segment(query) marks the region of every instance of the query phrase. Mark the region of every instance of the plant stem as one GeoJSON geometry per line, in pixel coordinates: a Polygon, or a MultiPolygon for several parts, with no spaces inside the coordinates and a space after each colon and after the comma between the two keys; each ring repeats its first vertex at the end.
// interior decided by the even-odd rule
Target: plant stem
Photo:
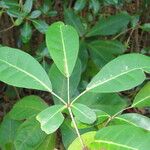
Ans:
{"type": "Polygon", "coordinates": [[[128,45],[132,35],[135,29],[133,28],[131,31],[126,43],[128,45]]]}
{"type": "Polygon", "coordinates": [[[16,26],[14,25],[13,25],[9,27],[0,31],[0,33],[3,32],[5,32],[13,28],[14,27],[16,26]]]}
{"type": "Polygon", "coordinates": [[[70,116],[74,126],[79,139],[81,144],[84,150],[85,146],[80,134],[76,123],[71,109],[70,100],[70,88],[69,81],[69,77],[67,77],[67,90],[68,104],[68,108],[70,116]]]}
{"type": "Polygon", "coordinates": [[[110,117],[107,121],[104,126],[107,126],[111,120],[112,120],[118,115],[122,112],[130,108],[131,108],[133,107],[128,107],[118,112],[112,116],[110,116],[110,117]]]}
{"type": "Polygon", "coordinates": [[[69,77],[67,77],[67,91],[68,103],[69,106],[70,102],[70,86],[69,83],[70,85],[69,81],[69,77]]]}
{"type": "Polygon", "coordinates": [[[21,99],[18,91],[16,87],[13,86],[15,92],[18,100],[20,100],[21,99]]]}
{"type": "Polygon", "coordinates": [[[67,103],[60,97],[52,91],[50,91],[51,94],[58,98],[61,102],[67,106],[67,103]]]}
{"type": "Polygon", "coordinates": [[[73,116],[73,115],[72,111],[70,107],[68,107],[69,113],[70,115],[74,126],[79,139],[81,144],[84,150],[85,146],[84,143],[79,132],[77,125],[73,116]]]}

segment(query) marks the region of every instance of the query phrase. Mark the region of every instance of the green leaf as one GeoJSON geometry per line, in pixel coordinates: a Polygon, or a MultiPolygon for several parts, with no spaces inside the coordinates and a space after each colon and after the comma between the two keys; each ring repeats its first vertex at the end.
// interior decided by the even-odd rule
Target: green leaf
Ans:
{"type": "Polygon", "coordinates": [[[34,19],[39,17],[41,15],[41,11],[39,10],[36,10],[32,11],[31,15],[29,17],[30,19],[34,19]]]}
{"type": "MultiPolygon", "coordinates": [[[[26,16],[26,13],[25,15],[23,11],[22,14],[19,9],[19,7],[17,8],[9,9],[8,8],[7,13],[10,17],[19,18],[20,16],[21,19],[16,21],[21,22],[20,20],[23,18],[23,16],[26,16]]],[[[16,22],[16,24],[17,24],[17,23],[16,22]]],[[[19,23],[18,22],[18,24],[19,24],[19,23]]]]}
{"type": "Polygon", "coordinates": [[[0,4],[2,4],[0,6],[3,7],[4,6],[5,7],[10,9],[13,8],[19,7],[19,4],[17,0],[10,1],[8,0],[1,0],[0,4]],[[8,7],[6,7],[6,6],[7,6],[8,7]]]}
{"type": "MultiPolygon", "coordinates": [[[[99,110],[97,110],[95,111],[97,116],[97,120],[94,125],[95,125],[99,128],[101,128],[105,126],[106,121],[110,118],[112,117],[107,113],[103,111],[99,110]]],[[[113,100],[112,99],[112,101],[113,101],[113,100]]],[[[110,103],[110,105],[111,105],[111,104],[110,103]]],[[[113,106],[112,107],[113,109],[113,106]]]]}
{"type": "Polygon", "coordinates": [[[87,92],[87,93],[81,96],[76,102],[82,103],[83,104],[91,108],[91,109],[98,110],[102,110],[111,115],[113,115],[122,110],[127,106],[126,101],[117,94],[115,93],[97,93],[87,92]]]}
{"type": "Polygon", "coordinates": [[[121,13],[119,13],[113,16],[109,16],[108,18],[104,18],[104,17],[100,19],[94,27],[88,32],[86,36],[88,37],[92,36],[101,35],[105,36],[106,35],[113,35],[120,32],[122,29],[126,28],[130,20],[130,16],[127,13],[123,12],[121,13]]]}
{"type": "Polygon", "coordinates": [[[48,106],[40,97],[36,96],[27,96],[17,102],[12,109],[9,114],[11,118],[17,120],[21,120],[26,119],[32,116],[37,114],[48,107],[48,106]]]}
{"type": "Polygon", "coordinates": [[[0,50],[0,81],[2,81],[8,84],[19,87],[34,89],[47,91],[51,92],[52,91],[51,87],[51,83],[48,76],[45,71],[37,61],[32,57],[28,54],[24,52],[17,49],[6,47],[1,47],[0,50]]]}
{"type": "Polygon", "coordinates": [[[14,142],[15,144],[15,148],[18,150],[32,150],[40,145],[41,142],[45,139],[46,135],[40,128],[40,124],[39,123],[35,118],[36,117],[31,117],[31,118],[26,120],[19,128],[17,131],[17,134],[14,142]]]}
{"type": "Polygon", "coordinates": [[[94,111],[85,105],[78,103],[76,103],[72,105],[72,109],[73,113],[78,120],[84,123],[91,124],[95,122],[96,120],[96,115],[94,111]]]}
{"type": "Polygon", "coordinates": [[[51,56],[59,70],[67,77],[69,77],[71,74],[73,70],[76,63],[77,58],[78,54],[79,46],[79,38],[77,33],[74,28],[68,25],[65,25],[61,22],[56,22],[49,27],[47,32],[46,35],[46,40],[47,46],[49,50],[51,56]]]}
{"type": "Polygon", "coordinates": [[[74,140],[77,136],[75,129],[71,126],[71,120],[69,119],[65,119],[65,120],[61,126],[60,129],[61,129],[62,141],[64,145],[65,148],[67,149],[69,146],[74,140]]]}
{"type": "Polygon", "coordinates": [[[150,82],[148,82],[138,93],[135,98],[133,102],[132,107],[136,107],[140,108],[145,107],[149,107],[150,105],[150,82]]]}
{"type": "Polygon", "coordinates": [[[126,49],[126,48],[122,43],[118,41],[104,40],[98,40],[94,41],[88,44],[88,46],[90,49],[90,53],[93,60],[98,67],[102,67],[107,63],[113,59],[117,56],[123,53],[126,49]]]}
{"type": "Polygon", "coordinates": [[[23,43],[25,43],[29,42],[30,38],[31,40],[32,33],[32,29],[31,25],[27,22],[26,22],[21,29],[21,39],[23,43]]]}
{"type": "MultiPolygon", "coordinates": [[[[66,101],[67,101],[67,79],[59,70],[56,66],[57,65],[53,64],[50,69],[49,74],[51,81],[52,81],[53,91],[62,98],[66,101]]],[[[71,75],[69,80],[70,84],[70,91],[69,89],[70,94],[70,98],[74,95],[75,95],[76,90],[77,92],[77,87],[79,83],[81,76],[81,64],[79,60],[77,60],[77,62],[73,71],[72,75],[71,75]]],[[[60,101],[56,101],[56,103],[58,102],[60,101]]]]}
{"type": "Polygon", "coordinates": [[[19,4],[17,0],[9,1],[11,0],[3,0],[4,4],[3,2],[4,6],[5,4],[4,8],[8,8],[9,9],[5,9],[6,13],[11,17],[19,17],[22,12],[20,12],[19,8],[20,10],[20,8],[19,4]]]}
{"type": "Polygon", "coordinates": [[[104,4],[107,6],[112,5],[117,5],[119,2],[119,0],[104,0],[104,4]]]}
{"type": "Polygon", "coordinates": [[[150,58],[141,54],[125,54],[127,55],[120,56],[117,58],[113,60],[104,66],[100,71],[92,80],[88,85],[86,90],[88,91],[91,90],[92,92],[105,93],[117,92],[121,91],[128,90],[142,83],[146,78],[144,72],[145,70],[146,72],[147,68],[150,68],[150,58]]]}
{"type": "Polygon", "coordinates": [[[65,107],[62,105],[56,105],[52,106],[44,110],[37,115],[36,118],[40,123],[41,124],[41,128],[46,134],[50,134],[56,131],[60,126],[63,123],[64,119],[64,118],[61,112],[65,107]]]}
{"type": "Polygon", "coordinates": [[[85,43],[81,41],[80,43],[79,56],[80,60],[81,60],[82,67],[82,71],[83,73],[86,69],[88,61],[89,56],[86,44],[85,43]]]}
{"type": "Polygon", "coordinates": [[[48,24],[43,20],[32,20],[32,22],[35,28],[40,32],[44,34],[45,34],[48,28],[48,24]]]}
{"type": "Polygon", "coordinates": [[[93,10],[94,14],[97,14],[100,8],[100,6],[101,6],[99,1],[97,0],[90,0],[90,6],[93,10]]]}
{"type": "Polygon", "coordinates": [[[51,10],[53,11],[49,11],[47,14],[47,16],[52,17],[54,17],[58,15],[58,12],[55,10],[51,10]]]}
{"type": "MultiPolygon", "coordinates": [[[[84,81],[82,81],[82,84],[84,84],[82,88],[85,89],[88,83],[89,82],[86,82],[91,80],[91,77],[92,79],[94,75],[95,76],[99,71],[100,70],[90,58],[90,56],[87,58],[89,58],[85,69],[87,69],[83,72],[83,76],[82,76],[84,81]]],[[[82,89],[81,90],[82,92],[82,89]]]]}
{"type": "Polygon", "coordinates": [[[18,1],[16,0],[11,1],[7,0],[2,0],[2,2],[6,3],[4,4],[8,6],[8,8],[19,6],[18,1]]]}
{"type": "Polygon", "coordinates": [[[51,134],[46,137],[46,138],[36,150],[54,150],[55,149],[56,139],[56,135],[55,134],[51,134]]]}
{"type": "Polygon", "coordinates": [[[75,12],[69,9],[65,9],[64,14],[65,23],[70,25],[74,27],[77,31],[80,36],[82,37],[85,33],[85,29],[82,23],[80,18],[78,17],[80,16],[78,16],[74,13],[75,12]]]}
{"type": "Polygon", "coordinates": [[[26,0],[24,5],[23,6],[23,11],[27,13],[30,13],[32,8],[33,2],[33,0],[26,0]]]}
{"type": "Polygon", "coordinates": [[[143,31],[145,31],[150,32],[150,23],[146,23],[141,26],[141,27],[143,31]]]}
{"type": "Polygon", "coordinates": [[[106,127],[102,129],[97,132],[95,138],[95,142],[93,145],[93,150],[95,146],[99,146],[97,147],[105,149],[110,150],[146,150],[149,146],[150,148],[150,141],[149,143],[150,136],[150,132],[146,132],[145,130],[131,126],[123,125],[115,125],[117,126],[112,126],[106,127]]]}
{"type": "Polygon", "coordinates": [[[6,5],[4,1],[0,1],[0,7],[3,8],[8,8],[10,7],[6,5]]]}
{"type": "Polygon", "coordinates": [[[17,26],[21,25],[24,19],[24,18],[20,16],[15,20],[14,25],[17,26]]]}
{"type": "MultiPolygon", "coordinates": [[[[76,119],[78,118],[75,118],[76,124],[78,129],[84,129],[91,128],[91,125],[89,124],[83,123],[80,121],[76,119]]],[[[71,122],[71,126],[74,128],[75,128],[74,124],[72,123],[74,122],[71,122]]]]}
{"type": "Polygon", "coordinates": [[[7,146],[10,146],[12,144],[13,146],[14,139],[16,135],[16,132],[21,123],[21,122],[13,120],[9,117],[9,114],[5,116],[0,126],[0,143],[1,149],[3,146],[3,150],[7,150],[7,146]]]}
{"type": "Polygon", "coordinates": [[[120,115],[114,118],[114,120],[112,120],[111,124],[116,124],[114,125],[119,124],[121,125],[122,124],[127,124],[132,125],[138,127],[140,127],[146,130],[150,131],[150,118],[144,116],[139,114],[133,113],[130,113],[126,114],[120,115]]]}
{"type": "Polygon", "coordinates": [[[139,22],[140,16],[136,14],[136,15],[131,16],[131,27],[135,28],[138,24],[139,22]]]}
{"type": "Polygon", "coordinates": [[[0,10],[0,18],[4,12],[3,10],[0,10]]]}
{"type": "MultiPolygon", "coordinates": [[[[61,130],[62,139],[65,149],[68,149],[69,145],[77,138],[77,134],[73,125],[72,124],[71,120],[67,118],[63,123],[60,128],[61,130]]],[[[95,129],[96,128],[93,127],[89,128],[79,129],[80,134],[82,134],[95,130],[95,129]]],[[[81,144],[79,141],[79,145],[81,146],[81,144]]],[[[88,126],[87,123],[86,125],[88,126]]]]}
{"type": "MultiPolygon", "coordinates": [[[[94,142],[94,137],[96,133],[95,131],[90,131],[92,132],[88,132],[82,135],[81,136],[84,142],[84,144],[86,145],[87,149],[91,143],[94,142]]],[[[76,138],[69,147],[68,150],[76,150],[74,149],[82,150],[83,147],[82,146],[80,142],[79,138],[76,138]]]]}
{"type": "Polygon", "coordinates": [[[86,6],[86,2],[88,1],[85,0],[78,0],[75,2],[74,9],[76,11],[80,11],[86,6]]]}

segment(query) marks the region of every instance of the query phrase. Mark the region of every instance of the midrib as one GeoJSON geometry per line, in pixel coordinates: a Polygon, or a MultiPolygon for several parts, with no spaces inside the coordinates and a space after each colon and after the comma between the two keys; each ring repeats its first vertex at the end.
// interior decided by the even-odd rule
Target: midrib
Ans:
{"type": "Polygon", "coordinates": [[[133,107],[137,105],[147,99],[150,98],[150,95],[146,97],[137,102],[132,105],[132,107],[133,107]]]}
{"type": "Polygon", "coordinates": [[[60,26],[61,40],[63,48],[64,60],[64,69],[68,79],[69,75],[69,72],[67,62],[68,64],[67,59],[66,51],[64,41],[62,29],[62,26],[60,26]]]}
{"type": "Polygon", "coordinates": [[[131,71],[127,71],[125,72],[110,78],[109,79],[104,81],[97,84],[93,84],[91,87],[87,87],[87,91],[92,90],[90,89],[96,88],[96,87],[108,82],[121,76],[126,74],[135,70],[139,70],[137,69],[142,70],[141,68],[135,68],[133,69],[129,70],[131,71]]]}
{"type": "Polygon", "coordinates": [[[133,150],[139,150],[136,148],[125,145],[117,143],[111,142],[113,141],[100,140],[95,140],[95,142],[100,143],[108,144],[113,145],[115,145],[119,147],[119,148],[122,147],[127,148],[133,150]]]}

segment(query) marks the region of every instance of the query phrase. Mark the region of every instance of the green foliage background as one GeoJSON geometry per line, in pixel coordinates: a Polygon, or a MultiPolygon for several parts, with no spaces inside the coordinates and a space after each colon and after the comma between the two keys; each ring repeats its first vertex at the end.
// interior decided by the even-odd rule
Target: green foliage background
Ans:
{"type": "MultiPolygon", "coordinates": [[[[70,68],[75,65],[75,70],[69,70],[69,75],[73,72],[70,78],[71,81],[70,94],[72,98],[84,89],[91,80],[108,62],[121,55],[129,53],[140,53],[150,56],[150,22],[150,0],[11,0],[0,0],[0,46],[8,46],[21,49],[30,54],[41,64],[48,74],[52,81],[54,92],[64,99],[67,99],[66,90],[66,79],[61,73],[66,74],[65,72],[58,70],[51,57],[46,46],[45,35],[49,25],[57,21],[62,21],[66,24],[75,28],[80,38],[79,49],[79,59],[76,64],[70,64],[70,68]],[[62,87],[59,86],[60,82],[62,87]]],[[[0,129],[0,144],[4,150],[33,150],[53,149],[56,147],[63,149],[67,148],[72,149],[70,145],[77,136],[71,127],[71,122],[68,117],[61,127],[60,131],[55,134],[50,134],[48,137],[44,132],[40,130],[40,126],[36,119],[28,116],[35,116],[41,111],[48,107],[48,105],[58,104],[58,98],[52,97],[49,93],[40,91],[32,90],[33,89],[48,91],[35,84],[35,87],[29,86],[30,89],[17,88],[0,82],[0,116],[2,121],[0,129]],[[32,100],[33,109],[32,114],[30,109],[20,109],[19,103],[13,107],[17,100],[29,95],[37,95],[44,99],[44,101],[35,96],[27,98],[32,100]],[[27,116],[15,116],[15,112],[26,111],[27,116]],[[30,143],[30,139],[26,140],[27,134],[30,137],[34,136],[40,138],[35,138],[30,143]],[[13,108],[12,113],[7,113],[13,108]],[[36,108],[40,109],[37,112],[36,108]],[[21,120],[28,119],[25,121],[21,120]]],[[[136,107],[138,109],[128,109],[125,113],[130,111],[131,115],[125,114],[120,115],[111,122],[112,125],[119,125],[118,128],[122,129],[124,124],[128,121],[132,124],[149,131],[149,106],[149,82],[150,75],[146,75],[144,82],[134,89],[112,94],[88,93],[78,100],[80,103],[85,104],[91,108],[100,108],[101,112],[97,112],[98,120],[92,127],[86,124],[78,123],[78,127],[81,133],[85,133],[91,130],[86,138],[91,140],[95,131],[103,126],[103,121],[107,120],[110,116],[115,114],[129,105],[136,107]],[[148,97],[143,103],[137,103],[144,97],[148,97]],[[144,121],[146,125],[145,126],[140,122],[144,121]]],[[[145,136],[143,132],[136,129],[125,127],[126,131],[131,130],[139,137],[139,131],[143,137],[149,137],[149,133],[145,136]]],[[[50,83],[46,83],[47,76],[44,72],[41,79],[49,87],[51,87],[50,83]]],[[[103,133],[106,133],[104,129],[98,132],[96,138],[103,137],[103,133]]],[[[91,150],[99,146],[99,142],[91,146],[91,150]]],[[[118,133],[118,137],[126,137],[129,135],[118,133]]],[[[114,137],[108,137],[114,142],[116,142],[114,137]]],[[[22,105],[28,105],[26,99],[22,105]]],[[[76,53],[67,55],[75,57],[76,53]]],[[[72,146],[76,148],[76,140],[72,146]]],[[[114,127],[113,132],[119,130],[114,127]]],[[[59,62],[60,58],[57,58],[61,69],[61,65],[59,62]]],[[[72,41],[77,40],[73,36],[72,41]]],[[[129,58],[127,63],[132,62],[129,58]]],[[[52,37],[46,41],[51,41],[52,37]]],[[[49,43],[50,47],[54,43],[49,43]]],[[[146,73],[150,71],[145,69],[146,73]]],[[[114,92],[115,92],[115,86],[113,86],[114,92]]],[[[121,89],[117,89],[116,91],[121,91],[121,89]]],[[[13,52],[10,56],[15,55],[13,52]]],[[[28,79],[31,84],[32,80],[28,79]]],[[[20,63],[24,63],[21,59],[20,63]]],[[[34,71],[29,68],[29,71],[34,71]]],[[[97,82],[96,79],[92,82],[97,82]]],[[[37,65],[36,63],[31,65],[37,65]]]]}

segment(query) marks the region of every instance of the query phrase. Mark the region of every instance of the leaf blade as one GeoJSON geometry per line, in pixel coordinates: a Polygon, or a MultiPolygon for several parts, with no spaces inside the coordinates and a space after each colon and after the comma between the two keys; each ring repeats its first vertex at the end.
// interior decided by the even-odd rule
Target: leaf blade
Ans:
{"type": "MultiPolygon", "coordinates": [[[[86,145],[87,146],[88,146],[94,141],[94,137],[96,133],[95,131],[90,131],[92,132],[88,132],[86,133],[81,135],[81,136],[83,140],[86,145]]],[[[68,149],[69,150],[74,150],[74,148],[78,149],[82,149],[83,148],[80,143],[79,138],[76,138],[70,145],[68,149]]]]}
{"type": "MultiPolygon", "coordinates": [[[[54,92],[63,99],[67,102],[67,88],[66,90],[67,84],[67,79],[60,71],[55,64],[52,64],[52,65],[49,71],[49,76],[52,83],[53,89],[54,92]]],[[[69,84],[70,88],[69,86],[70,92],[69,90],[70,96],[70,98],[72,98],[77,90],[77,87],[80,81],[81,75],[81,63],[78,59],[77,62],[71,76],[70,75],[69,84]]],[[[56,104],[58,101],[57,99],[56,101],[54,97],[54,100],[56,104]]]]}
{"type": "Polygon", "coordinates": [[[107,63],[113,59],[117,56],[124,53],[124,52],[126,48],[122,43],[118,41],[104,40],[97,40],[90,42],[88,45],[88,46],[90,50],[91,57],[96,65],[101,68],[102,67],[107,63]]]}
{"type": "Polygon", "coordinates": [[[65,9],[64,14],[66,24],[72,25],[78,32],[78,33],[80,36],[81,38],[85,33],[85,29],[80,19],[73,11],[69,9],[65,9]]]}
{"type": "Polygon", "coordinates": [[[77,58],[79,47],[79,38],[77,33],[75,29],[72,27],[68,25],[65,25],[61,22],[56,22],[49,27],[47,32],[46,35],[46,41],[50,54],[56,65],[61,72],[63,74],[67,77],[70,77],[71,74],[75,65],[77,58]],[[63,59],[63,64],[62,62],[63,59]]]}
{"type": "Polygon", "coordinates": [[[32,95],[34,96],[27,96],[17,102],[13,107],[9,113],[10,117],[13,119],[17,120],[21,120],[26,119],[34,115],[35,115],[48,107],[48,106],[40,97],[36,96],[32,95]]]}
{"type": "Polygon", "coordinates": [[[92,80],[88,85],[86,91],[90,90],[94,92],[108,93],[117,92],[130,89],[142,83],[145,79],[146,78],[144,72],[146,68],[149,68],[150,64],[150,58],[146,56],[139,54],[125,54],[127,55],[120,56],[117,58],[113,60],[104,66],[101,70],[92,80]]]}
{"type": "Polygon", "coordinates": [[[140,108],[148,106],[150,106],[150,82],[148,82],[138,93],[135,98],[133,102],[132,107],[136,107],[140,108]]]}
{"type": "Polygon", "coordinates": [[[16,134],[17,130],[21,124],[22,122],[14,120],[11,119],[9,115],[9,112],[4,118],[1,124],[0,125],[0,148],[4,148],[5,149],[4,147],[6,147],[6,145],[11,144],[15,145],[13,144],[16,134]]]}
{"type": "Polygon", "coordinates": [[[37,115],[36,118],[40,123],[41,124],[41,128],[46,134],[50,134],[56,131],[63,122],[64,120],[64,118],[61,112],[65,107],[62,105],[55,105],[53,106],[52,106],[44,110],[37,115]]]}
{"type": "Polygon", "coordinates": [[[6,47],[1,47],[0,50],[0,80],[8,84],[13,85],[19,87],[34,89],[47,91],[52,92],[51,83],[48,76],[45,71],[37,61],[32,57],[28,54],[17,49],[6,47]]]}
{"type": "Polygon", "coordinates": [[[32,150],[33,146],[34,148],[38,147],[41,142],[45,139],[46,135],[40,128],[40,126],[39,122],[34,118],[36,117],[32,117],[28,119],[22,124],[21,125],[18,130],[17,133],[14,143],[15,143],[15,148],[19,150],[24,150],[24,149],[28,150],[32,150]]]}
{"type": "Polygon", "coordinates": [[[119,32],[124,28],[126,27],[130,20],[130,16],[126,13],[119,13],[113,16],[111,16],[107,18],[101,18],[95,26],[88,32],[86,36],[88,37],[92,36],[101,35],[103,36],[108,35],[113,35],[119,32]]]}
{"type": "Polygon", "coordinates": [[[75,103],[74,105],[73,103],[72,109],[73,113],[78,120],[84,123],[91,124],[96,121],[96,115],[94,111],[85,105],[79,103],[75,103]]]}
{"type": "Polygon", "coordinates": [[[135,150],[139,150],[137,149],[143,150],[148,149],[146,148],[150,146],[149,140],[148,139],[150,138],[150,134],[149,132],[142,129],[127,125],[114,125],[116,126],[112,126],[106,127],[100,130],[96,133],[95,140],[96,143],[95,144],[97,143],[99,147],[101,147],[105,148],[109,150],[116,150],[114,149],[123,150],[121,149],[125,150],[130,149],[135,150]],[[136,141],[135,139],[136,136],[136,141]],[[130,138],[127,138],[128,137],[130,138]]]}
{"type": "Polygon", "coordinates": [[[126,123],[134,126],[142,128],[146,130],[150,131],[150,125],[149,127],[150,121],[150,119],[149,118],[139,114],[133,113],[129,113],[127,114],[123,114],[118,116],[113,119],[115,120],[112,120],[112,124],[126,124],[126,123]]]}

